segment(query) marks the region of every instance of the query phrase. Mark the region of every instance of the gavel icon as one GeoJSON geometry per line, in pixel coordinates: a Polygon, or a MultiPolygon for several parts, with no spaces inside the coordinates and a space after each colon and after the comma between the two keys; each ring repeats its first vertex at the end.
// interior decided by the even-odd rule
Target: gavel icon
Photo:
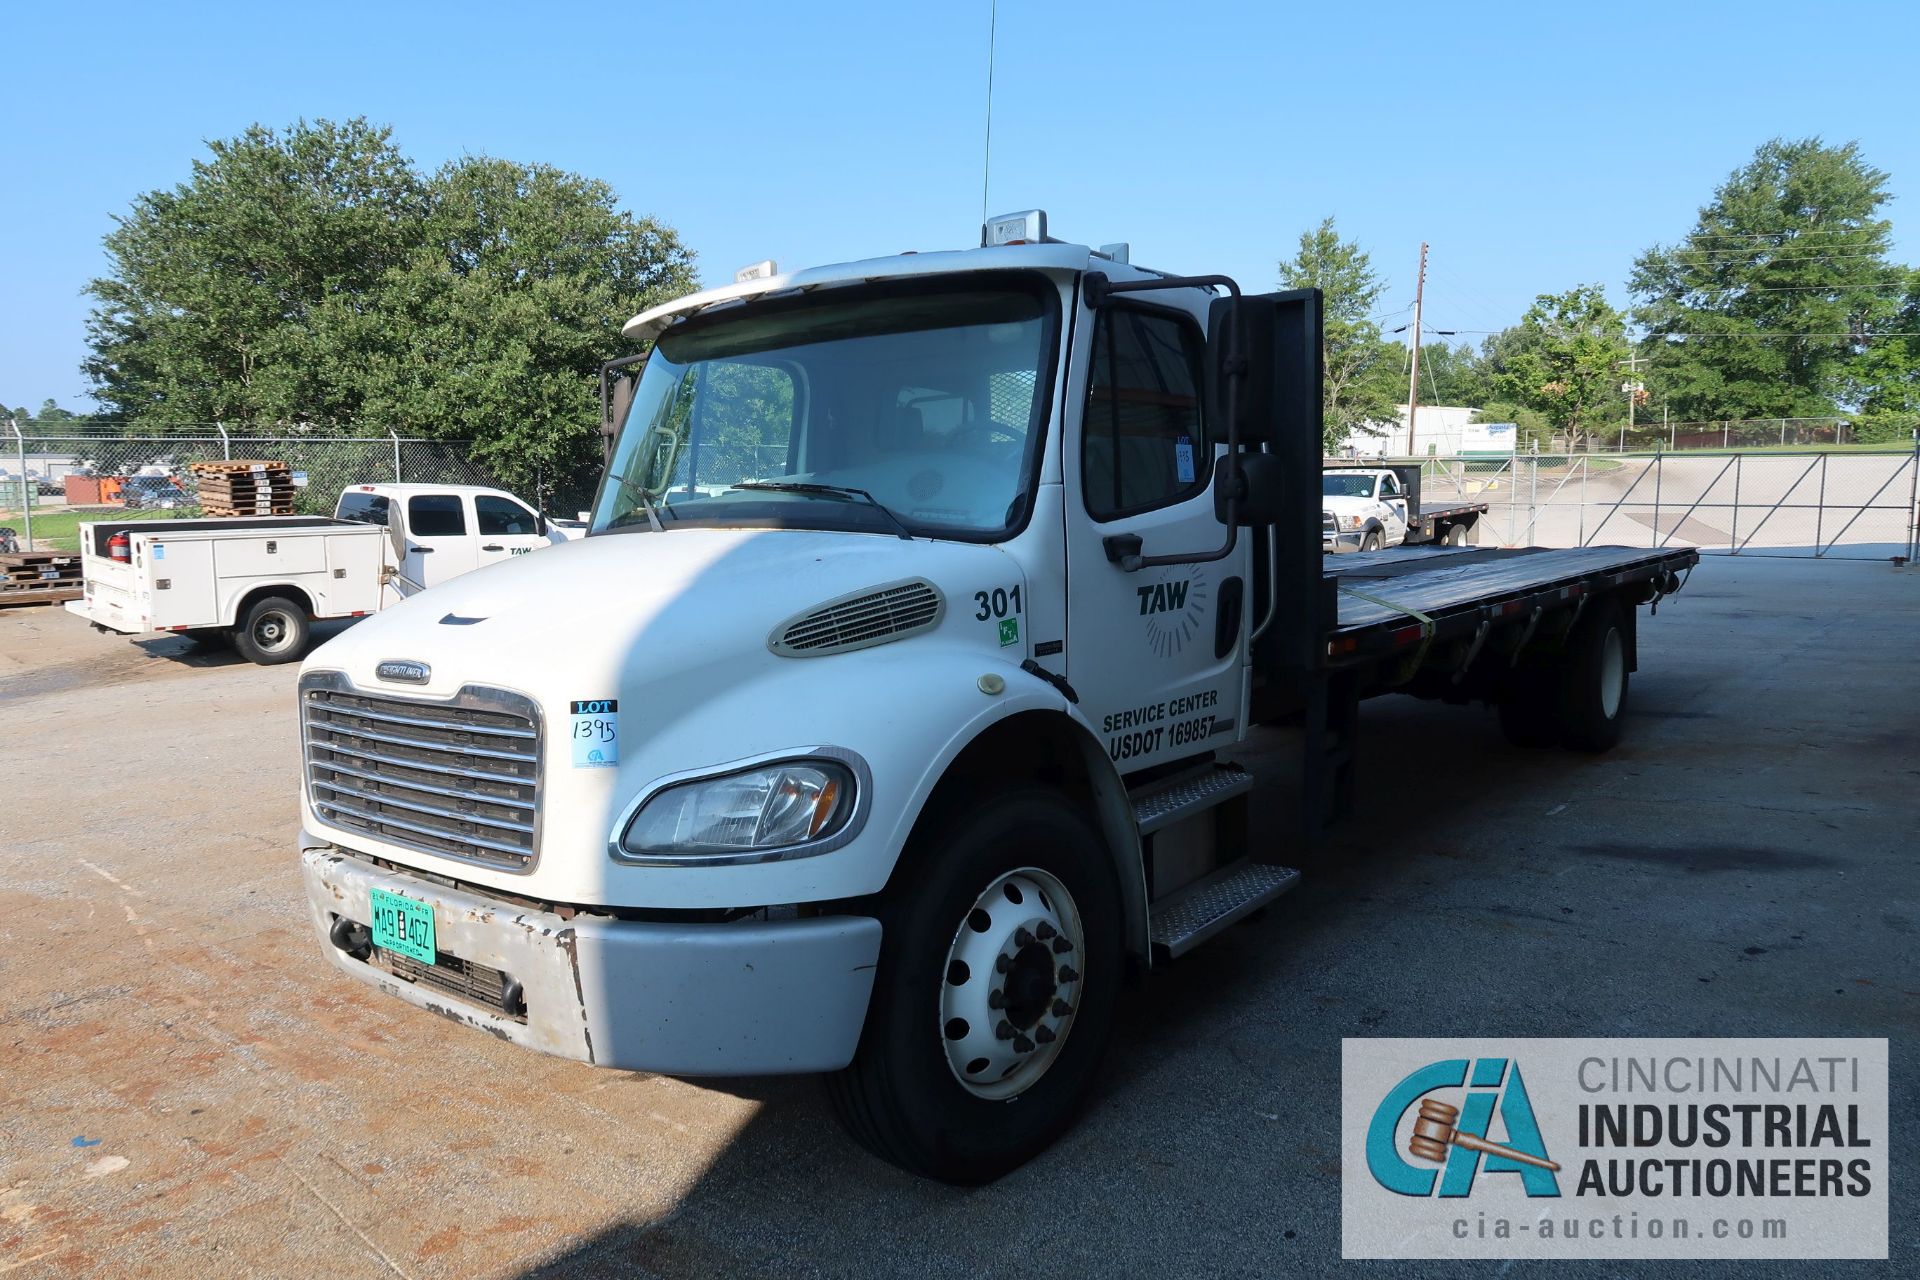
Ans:
{"type": "Polygon", "coordinates": [[[1501,1156],[1518,1162],[1556,1172],[1561,1169],[1558,1163],[1518,1151],[1469,1134],[1460,1133],[1455,1126],[1459,1113],[1458,1107],[1436,1100],[1422,1100],[1408,1149],[1411,1155],[1437,1162],[1445,1161],[1449,1144],[1488,1154],[1501,1156]]]}

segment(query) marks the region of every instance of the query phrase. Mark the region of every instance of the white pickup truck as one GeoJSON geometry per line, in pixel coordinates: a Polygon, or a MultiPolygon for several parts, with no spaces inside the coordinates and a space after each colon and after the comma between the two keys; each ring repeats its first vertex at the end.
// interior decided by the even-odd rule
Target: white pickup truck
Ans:
{"type": "Polygon", "coordinates": [[[1322,474],[1322,548],[1328,552],[1375,551],[1398,546],[1424,544],[1463,546],[1473,537],[1480,517],[1488,511],[1487,503],[1460,503],[1448,506],[1426,505],[1421,498],[1421,468],[1417,465],[1377,467],[1328,466],[1322,474]]]}
{"type": "MultiPolygon", "coordinates": [[[[835,1108],[860,1142],[907,1169],[964,1183],[998,1177],[1060,1134],[1089,1093],[1130,976],[1175,961],[1299,882],[1286,860],[1354,799],[1360,698],[1389,692],[1496,704],[1514,741],[1604,751],[1621,733],[1640,605],[1676,588],[1692,549],[1457,550],[1324,558],[1313,537],[1321,515],[1321,295],[1312,290],[1246,297],[1226,277],[1175,277],[1129,265],[1125,250],[1054,242],[1038,210],[991,220],[979,249],[892,256],[742,281],[651,308],[623,328],[652,351],[604,369],[610,456],[585,539],[408,600],[316,649],[298,680],[305,758],[299,855],[318,947],[341,976],[518,1045],[600,1066],[692,1075],[828,1072],[835,1108]],[[1298,726],[1300,776],[1285,839],[1254,847],[1247,838],[1252,776],[1226,758],[1258,723],[1298,726]]],[[[534,1086],[528,1078],[461,1082],[507,1098],[534,1086]]]]}
{"type": "Polygon", "coordinates": [[[477,486],[373,484],[350,487],[341,494],[334,515],[165,520],[109,520],[80,524],[84,595],[65,606],[100,629],[129,634],[165,631],[230,642],[249,661],[265,665],[289,662],[306,654],[315,620],[364,616],[445,580],[568,538],[509,492],[477,486]]]}

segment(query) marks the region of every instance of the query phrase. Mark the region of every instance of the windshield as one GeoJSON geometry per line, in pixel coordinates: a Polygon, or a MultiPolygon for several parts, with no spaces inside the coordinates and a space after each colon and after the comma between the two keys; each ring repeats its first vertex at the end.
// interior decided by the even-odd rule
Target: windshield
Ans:
{"type": "Polygon", "coordinates": [[[651,528],[650,502],[663,528],[694,524],[818,528],[985,540],[1006,535],[1024,523],[1046,416],[1058,294],[1042,276],[971,276],[945,282],[903,281],[754,304],[685,321],[663,334],[648,359],[593,514],[592,533],[651,528]]]}
{"type": "Polygon", "coordinates": [[[1358,473],[1341,474],[1328,472],[1323,474],[1323,496],[1366,497],[1373,496],[1376,478],[1370,474],[1358,473]]]}

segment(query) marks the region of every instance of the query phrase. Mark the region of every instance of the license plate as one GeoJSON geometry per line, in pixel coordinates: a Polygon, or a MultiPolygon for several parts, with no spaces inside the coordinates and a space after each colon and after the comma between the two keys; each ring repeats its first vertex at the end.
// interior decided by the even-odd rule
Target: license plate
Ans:
{"type": "Polygon", "coordinates": [[[431,906],[378,888],[370,889],[371,928],[373,944],[428,965],[435,964],[436,954],[435,922],[431,906]]]}

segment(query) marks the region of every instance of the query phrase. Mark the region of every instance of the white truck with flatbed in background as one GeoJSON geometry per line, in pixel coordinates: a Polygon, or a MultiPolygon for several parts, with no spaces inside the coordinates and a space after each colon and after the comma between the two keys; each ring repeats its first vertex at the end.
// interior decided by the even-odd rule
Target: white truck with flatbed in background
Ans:
{"type": "Polygon", "coordinates": [[[304,657],[314,621],[365,616],[439,582],[567,539],[531,508],[505,491],[480,486],[373,484],[347,487],[331,516],[258,516],[165,520],[102,520],[79,525],[84,595],[64,606],[100,630],[131,634],[172,631],[208,640],[229,640],[247,660],[267,666],[304,657]]]}
{"type": "Polygon", "coordinates": [[[600,1066],[696,1076],[826,1072],[836,1112],[861,1143],[906,1169],[958,1182],[985,1182],[1026,1161],[1065,1129],[1086,1097],[1128,982],[1204,943],[1296,885],[1295,854],[1353,803],[1360,701],[1387,692],[1495,705],[1515,742],[1604,751],[1622,729],[1640,605],[1678,588],[1691,549],[1401,550],[1325,559],[1312,540],[1321,516],[1321,298],[1316,290],[1246,297],[1225,277],[1176,277],[1130,265],[1125,248],[1058,243],[1037,210],[989,221],[980,249],[903,255],[748,279],[649,309],[622,331],[651,350],[603,370],[609,460],[585,539],[401,604],[319,648],[301,670],[303,871],[318,947],[340,974],[518,1045],[600,1066]],[[1256,724],[1288,727],[1298,748],[1300,802],[1280,843],[1253,848],[1246,835],[1254,782],[1230,757],[1256,724]]]}
{"type": "Polygon", "coordinates": [[[1373,551],[1404,545],[1464,546],[1475,539],[1479,518],[1489,510],[1489,503],[1463,502],[1446,505],[1425,503],[1421,491],[1422,468],[1417,464],[1368,466],[1335,464],[1326,466],[1322,475],[1322,550],[1330,552],[1373,551]]]}

